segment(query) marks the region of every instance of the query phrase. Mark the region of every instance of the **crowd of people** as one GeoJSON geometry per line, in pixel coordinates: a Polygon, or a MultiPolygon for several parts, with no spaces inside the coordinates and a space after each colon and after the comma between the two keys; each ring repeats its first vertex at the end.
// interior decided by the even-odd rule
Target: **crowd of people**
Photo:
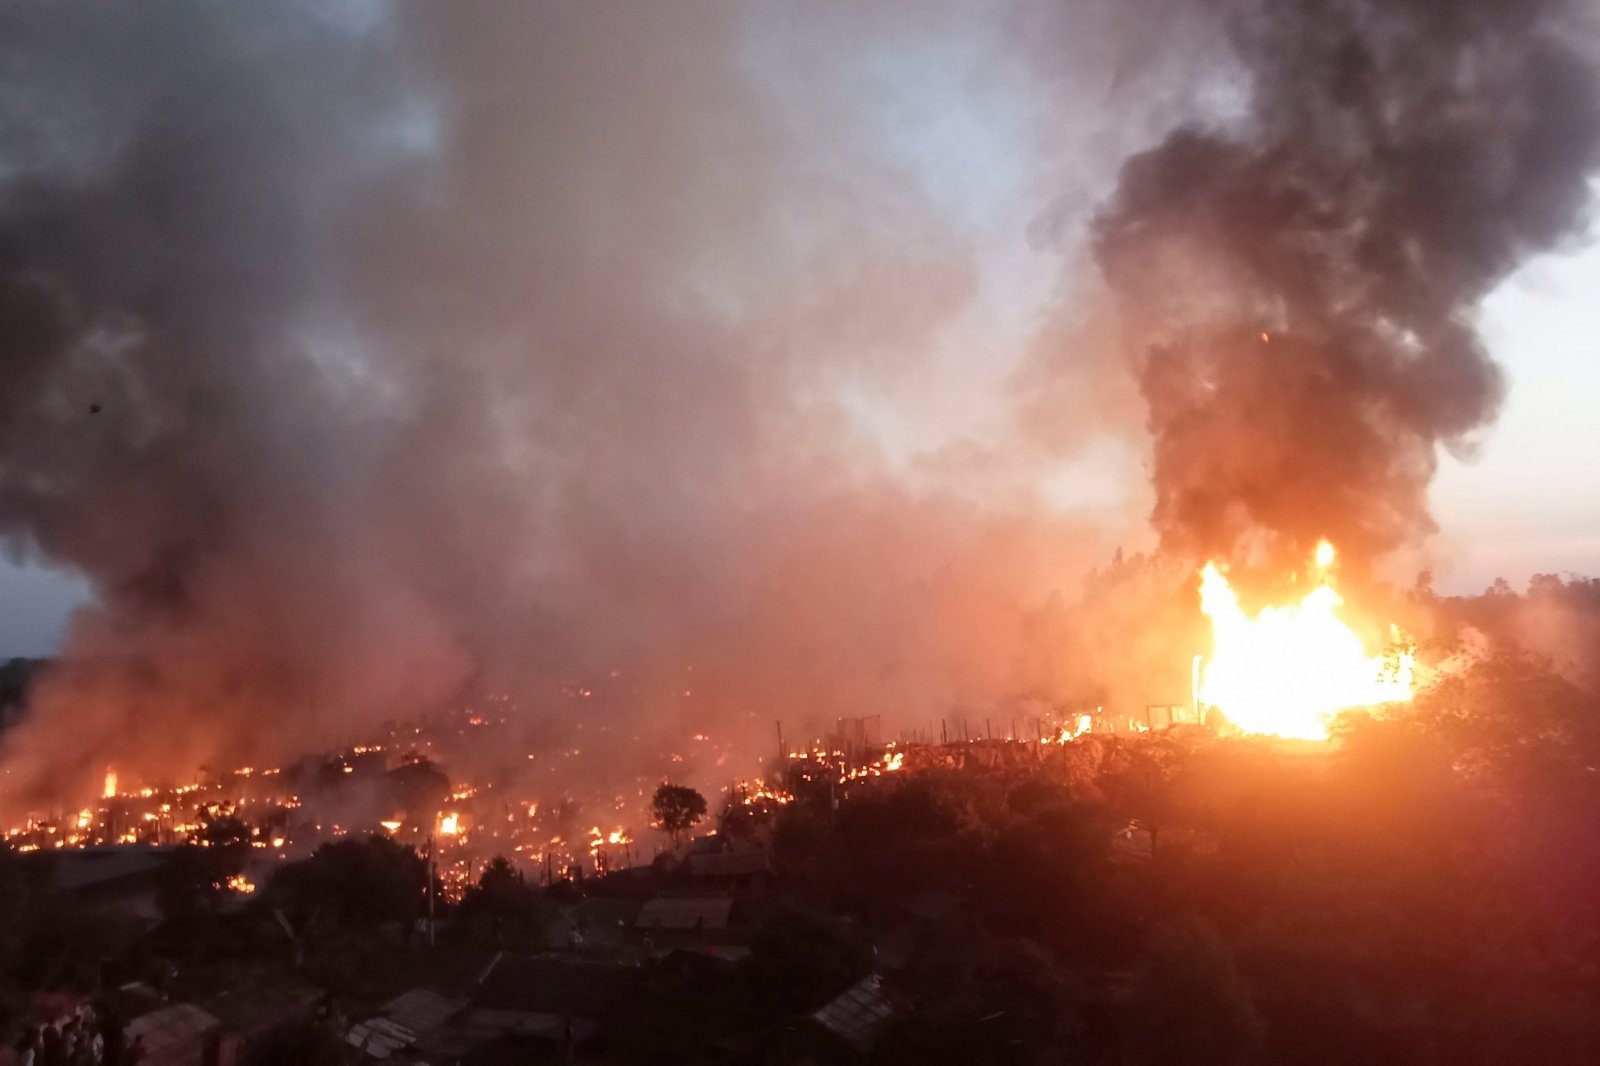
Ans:
{"type": "Polygon", "coordinates": [[[120,1022],[109,1012],[98,1012],[86,1001],[44,1022],[26,1026],[13,1045],[0,1053],[0,1066],[138,1066],[147,1059],[142,1034],[129,1040],[120,1022]]]}

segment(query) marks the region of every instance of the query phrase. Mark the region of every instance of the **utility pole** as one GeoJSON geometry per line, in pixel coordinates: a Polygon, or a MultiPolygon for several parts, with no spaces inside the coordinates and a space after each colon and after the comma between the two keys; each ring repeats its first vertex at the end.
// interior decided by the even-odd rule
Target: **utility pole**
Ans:
{"type": "Polygon", "coordinates": [[[1203,724],[1199,711],[1198,694],[1198,689],[1200,681],[1200,671],[1202,656],[1197,653],[1193,658],[1191,672],[1191,712],[1195,722],[1203,724]]]}
{"type": "Polygon", "coordinates": [[[787,750],[784,743],[782,725],[781,719],[776,721],[777,738],[780,763],[787,759],[787,750]]]}
{"type": "Polygon", "coordinates": [[[428,863],[427,886],[428,921],[428,937],[430,949],[435,946],[435,907],[434,903],[436,870],[435,853],[435,836],[430,832],[428,839],[428,863]]]}

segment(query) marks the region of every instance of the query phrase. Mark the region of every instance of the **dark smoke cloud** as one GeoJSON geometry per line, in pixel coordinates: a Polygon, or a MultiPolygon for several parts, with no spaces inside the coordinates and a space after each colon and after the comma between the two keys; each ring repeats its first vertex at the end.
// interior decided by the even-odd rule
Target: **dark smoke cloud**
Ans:
{"type": "MultiPolygon", "coordinates": [[[[1033,621],[1095,543],[1091,531],[1047,508],[1013,476],[988,494],[912,487],[838,401],[845,387],[914,397],[933,338],[974,292],[972,254],[911,179],[873,148],[871,124],[836,101],[775,100],[745,56],[741,5],[9,4],[0,21],[0,533],[14,551],[82,571],[96,598],[74,621],[63,666],[37,692],[30,722],[7,740],[8,789],[28,799],[71,789],[117,763],[125,780],[286,756],[483,688],[517,687],[533,715],[570,716],[559,682],[620,672],[633,683],[624,713],[644,730],[693,726],[769,736],[773,717],[821,722],[843,713],[923,715],[1057,685],[1066,668],[1033,621]]],[[[853,21],[844,5],[827,14],[840,31],[820,60],[845,66],[875,43],[942,32],[940,18],[853,21]]]]}
{"type": "Polygon", "coordinates": [[[1122,539],[1041,498],[1062,452],[1149,420],[1158,532],[1176,553],[1232,551],[1254,538],[1286,551],[1324,533],[1365,557],[1427,530],[1422,500],[1438,443],[1461,443],[1492,414],[1501,387],[1470,326],[1474,302],[1528,254],[1552,246],[1579,221],[1596,152],[1596,96],[1573,3],[1083,3],[968,5],[748,4],[8,4],[0,14],[0,538],[12,553],[78,570],[94,590],[24,728],[7,737],[4,767],[12,796],[49,797],[119,763],[127,779],[288,756],[479,690],[512,691],[551,745],[574,716],[561,683],[621,674],[607,705],[617,732],[768,736],[775,717],[801,735],[840,714],[881,713],[893,723],[1062,699],[1176,702],[1182,676],[1144,692],[1141,679],[1191,655],[1150,636],[1184,628],[1186,563],[1145,560],[1078,590],[1084,568],[1122,539]],[[1061,250],[1091,228],[1099,276],[1039,332],[1018,439],[943,440],[906,462],[862,422],[860,406],[924,410],[943,370],[934,354],[987,284],[973,234],[888,147],[872,70],[885,54],[947,55],[989,53],[973,94],[1068,55],[1033,87],[1042,123],[1015,138],[1041,223],[1015,241],[1061,250]],[[1098,348],[1136,351],[1138,395],[1099,376],[1098,348]]]}
{"type": "Polygon", "coordinates": [[[1476,304],[1519,264],[1580,229],[1590,197],[1589,177],[1600,160],[1600,94],[1589,5],[1555,0],[1276,0],[1217,5],[1237,67],[1217,78],[1219,113],[1183,125],[1124,164],[1115,194],[1093,223],[1093,251],[1118,304],[1121,336],[1131,351],[1153,441],[1154,521],[1164,547],[1186,555],[1243,556],[1296,566],[1324,534],[1362,563],[1432,532],[1425,496],[1440,447],[1464,448],[1497,411],[1504,385],[1475,328],[1476,304]]]}

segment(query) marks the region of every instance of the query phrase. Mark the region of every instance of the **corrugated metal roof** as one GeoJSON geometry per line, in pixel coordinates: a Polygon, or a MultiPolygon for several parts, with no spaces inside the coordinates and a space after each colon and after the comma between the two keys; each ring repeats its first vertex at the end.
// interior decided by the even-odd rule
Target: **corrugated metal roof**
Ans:
{"type": "Polygon", "coordinates": [[[734,900],[727,897],[697,897],[685,898],[659,897],[645,903],[634,923],[638,929],[725,929],[728,925],[734,900]]]}
{"type": "Polygon", "coordinates": [[[527,1013],[571,1014],[591,1018],[603,1018],[628,995],[639,974],[637,968],[609,962],[589,962],[550,957],[529,957],[507,955],[490,973],[474,998],[474,1005],[480,1008],[527,1013]]]}
{"type": "Polygon", "coordinates": [[[307,1015],[320,996],[320,992],[313,986],[272,974],[260,973],[206,1000],[204,1006],[231,1028],[238,1031],[248,1039],[289,1020],[307,1015]]]}
{"type": "Polygon", "coordinates": [[[125,1029],[129,1044],[142,1035],[146,1054],[144,1061],[148,1066],[197,1066],[202,1060],[205,1036],[220,1025],[219,1020],[195,1004],[178,1004],[144,1014],[130,1022],[125,1029]]]}
{"type": "Polygon", "coordinates": [[[689,867],[693,875],[703,877],[737,877],[769,872],[771,868],[768,853],[760,850],[708,854],[694,854],[689,857],[689,867]]]}
{"type": "Polygon", "coordinates": [[[465,1005],[465,1001],[451,999],[426,989],[413,989],[393,999],[382,1008],[378,1016],[356,1024],[347,1032],[346,1039],[349,1044],[362,1050],[370,1057],[382,1060],[412,1045],[445,1022],[465,1005]]]}
{"type": "Polygon", "coordinates": [[[417,1053],[429,1062],[455,1062],[466,1058],[473,1052],[508,1036],[532,1038],[559,1045],[565,1041],[567,1029],[570,1023],[574,1043],[588,1042],[600,1033],[600,1025],[587,1019],[560,1014],[482,1009],[473,1009],[418,1044],[417,1053]]]}
{"type": "Polygon", "coordinates": [[[815,1012],[813,1017],[820,1025],[857,1049],[864,1051],[872,1046],[883,1026],[895,1013],[894,1008],[882,991],[880,977],[873,973],[815,1012]]]}
{"type": "Polygon", "coordinates": [[[50,866],[54,886],[63,891],[70,892],[108,885],[121,881],[150,875],[163,868],[172,856],[173,848],[139,845],[110,845],[78,849],[68,849],[42,854],[50,866]]]}
{"type": "Polygon", "coordinates": [[[465,1005],[465,1001],[450,998],[429,990],[418,988],[406,992],[392,1000],[381,1009],[381,1015],[420,1034],[425,1033],[441,1024],[465,1005]]]}
{"type": "Polygon", "coordinates": [[[380,1060],[387,1059],[396,1052],[415,1044],[419,1036],[414,1031],[383,1018],[374,1018],[351,1027],[345,1038],[349,1044],[361,1050],[369,1057],[380,1060]]]}

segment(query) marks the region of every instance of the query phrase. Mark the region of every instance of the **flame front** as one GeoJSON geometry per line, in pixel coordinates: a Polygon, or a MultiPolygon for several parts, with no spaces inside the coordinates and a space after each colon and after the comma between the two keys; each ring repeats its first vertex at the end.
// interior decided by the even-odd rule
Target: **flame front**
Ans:
{"type": "Polygon", "coordinates": [[[1198,700],[1219,710],[1234,726],[1246,732],[1314,740],[1327,739],[1329,722],[1341,710],[1411,699],[1412,655],[1369,656],[1359,637],[1338,616],[1342,602],[1327,573],[1334,559],[1333,546],[1325,541],[1318,546],[1315,558],[1317,585],[1297,604],[1265,607],[1253,618],[1242,609],[1235,592],[1213,562],[1202,573],[1201,604],[1213,627],[1214,654],[1204,663],[1198,700]]]}
{"type": "Polygon", "coordinates": [[[109,769],[105,772],[103,783],[102,798],[115,798],[118,793],[118,775],[114,769],[109,769]]]}

